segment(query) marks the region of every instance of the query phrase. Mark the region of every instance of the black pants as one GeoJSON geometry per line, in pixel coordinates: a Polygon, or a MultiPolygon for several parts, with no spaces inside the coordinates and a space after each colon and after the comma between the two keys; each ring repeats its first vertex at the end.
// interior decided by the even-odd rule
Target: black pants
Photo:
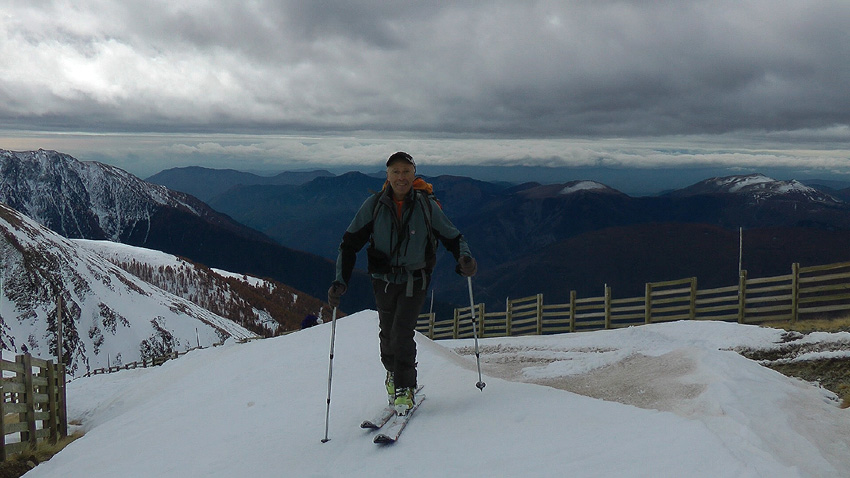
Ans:
{"type": "Polygon", "coordinates": [[[406,297],[407,284],[394,284],[385,282],[381,280],[373,279],[372,283],[379,315],[379,326],[380,350],[381,360],[386,370],[394,373],[394,381],[397,388],[417,386],[416,361],[416,346],[414,338],[417,319],[427,294],[428,283],[431,277],[426,277],[426,286],[422,288],[422,278],[417,278],[413,285],[413,297],[406,297]]]}

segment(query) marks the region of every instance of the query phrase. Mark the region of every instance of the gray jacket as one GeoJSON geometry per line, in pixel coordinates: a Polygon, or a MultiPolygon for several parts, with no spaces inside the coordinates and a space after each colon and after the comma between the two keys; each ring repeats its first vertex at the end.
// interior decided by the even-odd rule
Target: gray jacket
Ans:
{"type": "Polygon", "coordinates": [[[369,271],[374,278],[394,283],[408,282],[409,286],[414,278],[429,274],[433,268],[436,251],[436,240],[441,241],[457,260],[464,255],[471,255],[468,245],[463,236],[443,212],[439,204],[428,193],[415,189],[411,190],[404,202],[401,220],[397,214],[391,190],[388,186],[385,190],[366,199],[343,235],[336,264],[336,281],[347,285],[354,267],[357,254],[367,242],[371,242],[369,249],[369,271]]]}

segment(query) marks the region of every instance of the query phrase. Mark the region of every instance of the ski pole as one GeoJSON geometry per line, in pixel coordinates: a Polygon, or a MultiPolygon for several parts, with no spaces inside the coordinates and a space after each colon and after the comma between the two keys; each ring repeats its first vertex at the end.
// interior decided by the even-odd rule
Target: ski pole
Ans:
{"type": "Polygon", "coordinates": [[[328,435],[329,425],[329,415],[331,399],[332,374],[333,366],[335,334],[337,314],[337,307],[334,307],[332,317],[331,336],[329,360],[328,385],[327,404],[325,423],[325,434],[321,442],[325,443],[329,441],[328,435]]]}
{"type": "Polygon", "coordinates": [[[475,386],[482,391],[486,384],[483,382],[482,378],[480,362],[480,355],[478,341],[477,329],[475,313],[475,306],[473,297],[473,293],[471,277],[467,277],[470,301],[473,331],[476,359],[479,379],[475,386]]]}

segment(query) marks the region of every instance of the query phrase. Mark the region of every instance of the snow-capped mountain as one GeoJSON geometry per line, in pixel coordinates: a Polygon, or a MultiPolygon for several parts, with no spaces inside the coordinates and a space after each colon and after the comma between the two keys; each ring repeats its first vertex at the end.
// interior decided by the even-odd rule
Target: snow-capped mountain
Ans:
{"type": "Polygon", "coordinates": [[[238,324],[140,280],[88,249],[55,233],[7,206],[0,204],[0,314],[3,322],[0,331],[0,347],[18,353],[26,350],[34,355],[48,358],[56,355],[57,298],[61,296],[63,333],[63,357],[70,375],[80,375],[94,368],[130,362],[200,345],[207,346],[229,338],[248,338],[256,335],[238,324]]]}
{"type": "Polygon", "coordinates": [[[710,178],[683,189],[677,191],[672,194],[681,197],[709,194],[727,193],[748,196],[755,200],[773,199],[771,198],[801,201],[808,201],[827,204],[839,204],[841,201],[826,193],[805,185],[796,180],[776,180],[761,174],[751,174],[710,178]]]}
{"type": "MultiPolygon", "coordinates": [[[[170,190],[166,187],[146,182],[118,168],[97,162],[81,162],[66,154],[41,149],[37,151],[14,152],[0,149],[0,201],[66,237],[73,238],[106,239],[123,243],[131,236],[139,237],[143,244],[150,229],[152,216],[164,207],[187,212],[214,223],[227,224],[227,219],[193,196],[170,190]]],[[[239,227],[233,222],[230,227],[239,227]]]]}
{"type": "Polygon", "coordinates": [[[519,194],[528,198],[534,199],[538,199],[572,195],[580,193],[609,194],[623,195],[624,194],[599,182],[590,180],[578,180],[560,184],[540,185],[523,190],[519,194]]]}

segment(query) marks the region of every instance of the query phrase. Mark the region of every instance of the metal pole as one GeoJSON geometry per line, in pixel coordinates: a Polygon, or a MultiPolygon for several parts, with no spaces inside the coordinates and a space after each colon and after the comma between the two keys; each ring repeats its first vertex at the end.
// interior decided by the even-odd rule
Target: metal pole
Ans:
{"type": "Polygon", "coordinates": [[[742,265],[743,245],[743,238],[742,227],[739,227],[739,252],[738,273],[738,277],[740,277],[742,269],[742,265]]]}
{"type": "Polygon", "coordinates": [[[332,318],[331,335],[329,361],[328,384],[327,403],[325,425],[325,433],[324,437],[320,442],[325,443],[330,440],[328,436],[329,426],[329,415],[331,399],[332,378],[334,351],[335,335],[337,312],[337,308],[334,306],[332,318]]]}
{"type": "Polygon", "coordinates": [[[480,356],[478,340],[476,319],[475,314],[475,308],[471,277],[467,277],[471,309],[471,314],[472,320],[475,351],[478,373],[478,381],[476,384],[477,388],[482,391],[486,384],[483,382],[482,378],[480,362],[480,356]]]}
{"type": "Polygon", "coordinates": [[[64,364],[64,355],[63,332],[63,316],[62,312],[63,308],[63,302],[61,292],[57,294],[57,364],[64,364]]]}

